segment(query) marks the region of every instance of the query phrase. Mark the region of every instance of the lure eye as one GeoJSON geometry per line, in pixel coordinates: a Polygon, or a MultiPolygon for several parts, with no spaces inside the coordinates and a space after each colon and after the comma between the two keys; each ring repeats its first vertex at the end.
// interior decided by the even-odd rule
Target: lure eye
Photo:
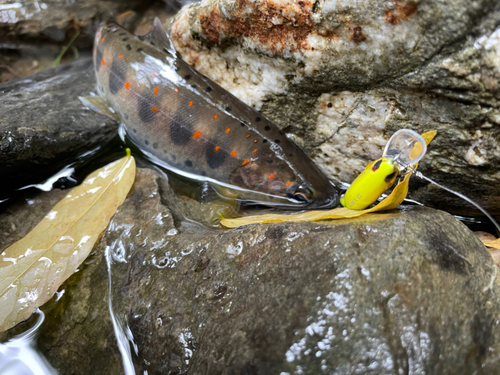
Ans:
{"type": "Polygon", "coordinates": [[[389,182],[390,181],[395,177],[397,172],[396,171],[386,176],[385,181],[385,182],[389,182]]]}
{"type": "Polygon", "coordinates": [[[376,161],[372,167],[372,171],[374,171],[374,172],[379,169],[380,166],[382,162],[382,159],[378,159],[380,160],[376,161]]]}

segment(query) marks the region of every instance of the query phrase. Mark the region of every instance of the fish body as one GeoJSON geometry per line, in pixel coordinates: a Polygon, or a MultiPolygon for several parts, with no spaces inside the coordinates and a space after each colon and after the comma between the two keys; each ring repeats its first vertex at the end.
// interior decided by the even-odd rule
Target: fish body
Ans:
{"type": "Polygon", "coordinates": [[[360,210],[364,209],[377,200],[394,182],[399,172],[398,164],[391,158],[384,157],[374,161],[368,165],[365,169],[353,182],[342,198],[341,196],[340,202],[343,206],[355,210],[360,210]]]}
{"type": "Polygon", "coordinates": [[[128,137],[148,156],[154,161],[179,174],[229,190],[239,199],[249,204],[276,205],[282,207],[324,208],[336,206],[338,202],[337,190],[328,179],[300,149],[294,144],[271,122],[212,81],[195,70],[178,57],[169,38],[157,19],[155,25],[147,36],[136,36],[115,24],[109,23],[102,26],[96,35],[94,50],[94,61],[99,95],[105,99],[114,110],[126,128],[128,137]]]}

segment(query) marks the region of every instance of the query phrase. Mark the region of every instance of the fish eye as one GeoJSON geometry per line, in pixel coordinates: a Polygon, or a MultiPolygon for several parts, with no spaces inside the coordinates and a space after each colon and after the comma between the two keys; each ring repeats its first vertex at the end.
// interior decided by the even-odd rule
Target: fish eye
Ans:
{"type": "Polygon", "coordinates": [[[289,192],[289,197],[290,197],[296,200],[301,203],[308,203],[312,200],[314,195],[312,191],[309,187],[302,185],[297,184],[292,187],[290,194],[289,192]]]}
{"type": "Polygon", "coordinates": [[[389,182],[390,181],[396,176],[397,172],[395,170],[394,172],[386,176],[385,181],[385,182],[389,182]]]}

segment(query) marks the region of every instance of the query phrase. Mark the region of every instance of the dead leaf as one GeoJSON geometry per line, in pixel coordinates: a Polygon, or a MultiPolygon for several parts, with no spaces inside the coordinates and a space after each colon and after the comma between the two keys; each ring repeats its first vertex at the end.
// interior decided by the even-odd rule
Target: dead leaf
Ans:
{"type": "MultiPolygon", "coordinates": [[[[366,214],[383,210],[390,210],[395,208],[402,203],[408,192],[408,186],[411,173],[409,173],[400,181],[389,195],[377,205],[369,209],[361,210],[352,210],[348,208],[341,207],[325,211],[309,211],[297,214],[269,214],[229,219],[222,219],[221,224],[226,227],[231,228],[235,228],[244,225],[262,223],[277,223],[303,221],[313,221],[333,219],[339,219],[359,217],[366,214]]],[[[430,131],[421,135],[428,145],[438,132],[430,131]]],[[[415,164],[415,169],[419,165],[415,164]]]]}
{"type": "Polygon", "coordinates": [[[35,309],[49,300],[64,281],[72,275],[89,254],[100,235],[107,226],[111,218],[125,199],[135,179],[135,159],[129,155],[97,170],[87,177],[83,183],[73,189],[58,203],[53,208],[38,225],[23,238],[9,247],[0,254],[0,332],[8,329],[28,318],[35,309]]]}
{"type": "Polygon", "coordinates": [[[500,249],[500,237],[499,239],[484,241],[483,242],[483,243],[485,246],[497,249],[500,249]]]}

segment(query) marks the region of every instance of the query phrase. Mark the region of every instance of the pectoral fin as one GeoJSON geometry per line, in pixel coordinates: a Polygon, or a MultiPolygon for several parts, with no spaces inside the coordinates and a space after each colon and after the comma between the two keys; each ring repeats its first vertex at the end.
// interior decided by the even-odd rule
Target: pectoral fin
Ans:
{"type": "Polygon", "coordinates": [[[86,97],[78,97],[84,106],[93,111],[97,113],[108,117],[117,121],[121,121],[119,117],[113,109],[111,108],[106,100],[99,96],[88,96],[86,97]]]}

